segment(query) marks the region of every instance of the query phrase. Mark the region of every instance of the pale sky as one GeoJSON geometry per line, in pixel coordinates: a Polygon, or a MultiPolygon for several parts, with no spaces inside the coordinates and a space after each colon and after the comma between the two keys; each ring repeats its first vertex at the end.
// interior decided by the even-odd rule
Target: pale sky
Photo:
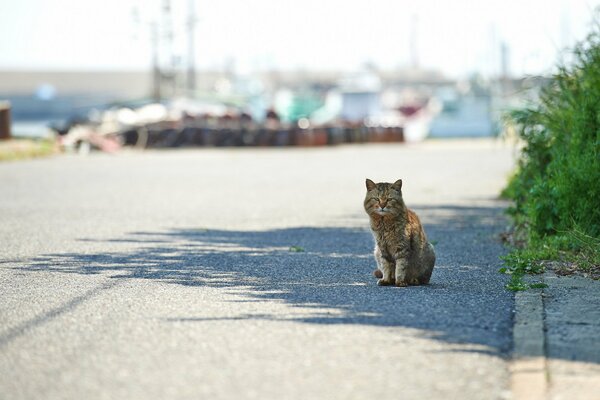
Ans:
{"type": "MultiPolygon", "coordinates": [[[[515,75],[548,73],[565,47],[584,37],[590,30],[594,6],[600,5],[600,0],[445,0],[374,0],[368,1],[336,0],[196,0],[196,63],[199,69],[221,68],[233,62],[237,70],[245,73],[268,68],[340,69],[353,71],[368,61],[384,68],[410,65],[410,31],[416,32],[415,45],[419,66],[438,69],[450,76],[460,77],[478,71],[486,75],[499,73],[500,67],[500,43],[505,42],[509,49],[510,71],[515,75]]],[[[0,69],[146,69],[150,67],[151,54],[149,22],[156,18],[162,0],[0,0],[0,69]],[[138,23],[133,15],[133,8],[138,7],[138,23]]],[[[185,57],[186,45],[184,13],[190,0],[172,0],[177,51],[185,57]]]]}

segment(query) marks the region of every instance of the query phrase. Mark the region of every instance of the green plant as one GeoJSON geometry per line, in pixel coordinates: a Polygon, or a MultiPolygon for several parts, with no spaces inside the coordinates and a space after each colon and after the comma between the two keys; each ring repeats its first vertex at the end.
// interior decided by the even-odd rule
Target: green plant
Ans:
{"type": "Polygon", "coordinates": [[[533,252],[526,250],[516,250],[504,256],[500,257],[508,267],[501,272],[512,274],[539,274],[544,272],[544,268],[540,261],[539,253],[533,252]]]}
{"type": "Polygon", "coordinates": [[[523,275],[512,275],[510,280],[508,284],[507,282],[506,288],[512,291],[522,291],[526,290],[530,288],[530,286],[523,281],[523,275]]]}
{"type": "Polygon", "coordinates": [[[299,246],[290,246],[289,251],[292,252],[304,252],[305,250],[305,249],[299,246]]]}
{"type": "Polygon", "coordinates": [[[559,230],[570,230],[573,223],[578,224],[586,234],[596,237],[600,234],[600,208],[597,203],[600,196],[600,32],[594,32],[574,50],[574,63],[570,66],[561,66],[549,85],[542,90],[538,104],[509,113],[508,121],[514,124],[519,135],[525,144],[518,165],[518,170],[503,193],[515,202],[511,213],[521,222],[525,222],[532,235],[543,236],[555,234],[559,230]]]}
{"type": "Polygon", "coordinates": [[[544,288],[548,287],[548,285],[544,283],[534,283],[529,285],[530,288],[544,288]]]}
{"type": "MultiPolygon", "coordinates": [[[[504,258],[507,265],[505,272],[514,274],[539,273],[542,264],[538,260],[560,260],[575,263],[582,269],[592,269],[600,266],[600,28],[598,28],[573,49],[573,62],[569,65],[561,65],[547,86],[542,89],[537,103],[508,113],[506,121],[513,125],[524,144],[518,163],[517,171],[501,194],[514,202],[508,211],[513,219],[522,249],[516,249],[504,258]]],[[[516,278],[511,285],[515,288],[520,288],[516,278]]]]}
{"type": "Polygon", "coordinates": [[[508,274],[512,276],[506,286],[507,289],[514,291],[520,291],[536,287],[542,287],[543,284],[528,284],[523,281],[524,274],[540,274],[544,272],[545,268],[543,264],[540,260],[542,253],[527,249],[523,250],[516,250],[500,258],[505,262],[506,267],[501,268],[498,272],[508,274]]]}
{"type": "Polygon", "coordinates": [[[7,141],[0,141],[0,161],[10,161],[51,155],[57,153],[57,148],[52,140],[44,139],[39,140],[27,139],[12,139],[7,141]]]}

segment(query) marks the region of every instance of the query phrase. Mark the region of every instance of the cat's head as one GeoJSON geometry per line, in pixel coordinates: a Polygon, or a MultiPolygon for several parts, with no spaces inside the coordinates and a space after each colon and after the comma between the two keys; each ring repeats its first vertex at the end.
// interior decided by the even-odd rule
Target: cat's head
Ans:
{"type": "Polygon", "coordinates": [[[386,216],[387,215],[397,215],[403,212],[405,208],[402,196],[401,187],[402,189],[402,180],[400,179],[393,183],[376,183],[369,179],[366,179],[366,185],[367,191],[364,203],[364,207],[367,214],[372,215],[386,216]]]}

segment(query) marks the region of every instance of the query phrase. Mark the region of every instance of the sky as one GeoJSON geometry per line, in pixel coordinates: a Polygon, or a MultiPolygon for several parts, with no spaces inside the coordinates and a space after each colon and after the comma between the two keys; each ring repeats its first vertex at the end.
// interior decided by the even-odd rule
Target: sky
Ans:
{"type": "MultiPolygon", "coordinates": [[[[567,48],[583,38],[591,29],[594,8],[600,4],[600,0],[445,0],[373,0],[369,1],[335,0],[194,0],[196,20],[194,59],[198,69],[232,68],[241,74],[268,69],[309,69],[354,71],[369,63],[387,69],[408,66],[415,63],[420,67],[439,70],[449,76],[459,77],[478,72],[487,76],[499,74],[501,69],[500,45],[506,44],[510,74],[516,75],[549,73],[567,48]]],[[[0,69],[73,70],[143,70],[151,67],[151,23],[157,20],[163,0],[0,0],[0,69]]],[[[173,51],[184,63],[187,52],[186,13],[190,0],[171,0],[174,41],[173,51]]]]}

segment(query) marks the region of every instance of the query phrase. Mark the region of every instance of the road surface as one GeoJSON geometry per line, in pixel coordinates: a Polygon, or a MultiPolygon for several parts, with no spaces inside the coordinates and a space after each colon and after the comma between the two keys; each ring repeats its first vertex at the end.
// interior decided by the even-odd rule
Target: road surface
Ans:
{"type": "Polygon", "coordinates": [[[508,359],[511,348],[513,295],[502,288],[507,277],[497,273],[503,248],[497,236],[506,226],[502,202],[496,198],[514,164],[513,147],[498,141],[480,140],[302,149],[209,149],[133,152],[114,155],[68,156],[0,164],[0,399],[502,399],[510,397],[508,359]],[[438,261],[429,286],[405,288],[378,287],[373,276],[373,242],[362,206],[365,178],[390,182],[402,177],[405,202],[420,215],[430,240],[435,244],[438,261]]]}

